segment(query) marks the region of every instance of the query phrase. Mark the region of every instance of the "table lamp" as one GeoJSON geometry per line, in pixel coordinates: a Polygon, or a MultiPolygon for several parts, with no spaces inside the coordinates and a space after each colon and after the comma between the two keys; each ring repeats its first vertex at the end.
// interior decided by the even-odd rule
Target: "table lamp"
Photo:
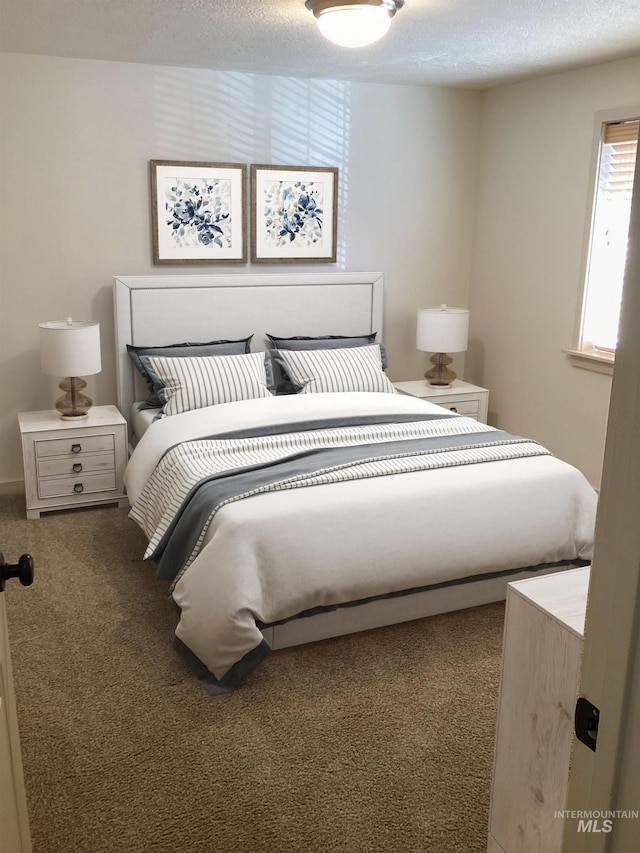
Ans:
{"type": "Polygon", "coordinates": [[[86,417],[92,405],[92,400],[81,392],[86,386],[86,382],[80,377],[99,373],[101,369],[101,359],[99,323],[88,321],[75,321],[69,318],[63,321],[50,321],[39,324],[40,336],[41,368],[46,375],[64,377],[59,386],[65,393],[54,405],[64,420],[73,420],[86,417]]]}
{"type": "Polygon", "coordinates": [[[417,321],[416,347],[420,350],[434,353],[429,360],[434,365],[423,374],[428,385],[442,387],[449,387],[456,377],[456,373],[447,366],[454,360],[447,353],[466,351],[468,342],[469,309],[465,309],[449,307],[445,303],[438,308],[422,308],[418,310],[417,321]]]}

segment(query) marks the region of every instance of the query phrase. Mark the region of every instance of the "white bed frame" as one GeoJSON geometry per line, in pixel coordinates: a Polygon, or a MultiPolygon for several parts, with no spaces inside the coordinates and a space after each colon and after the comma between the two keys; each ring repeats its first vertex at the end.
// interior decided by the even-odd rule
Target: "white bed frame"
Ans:
{"type": "MultiPolygon", "coordinates": [[[[114,282],[118,407],[131,426],[131,407],[134,401],[144,399],[145,389],[127,354],[126,345],[153,346],[189,341],[205,341],[223,338],[241,338],[253,334],[252,350],[267,349],[266,332],[279,336],[336,334],[356,336],[376,331],[381,342],[383,334],[383,276],[379,273],[336,273],[316,274],[279,274],[196,275],[192,276],[116,276],[114,282]]],[[[558,570],[518,571],[518,573],[432,589],[304,617],[262,631],[273,650],[506,599],[507,582],[558,570]]]]}

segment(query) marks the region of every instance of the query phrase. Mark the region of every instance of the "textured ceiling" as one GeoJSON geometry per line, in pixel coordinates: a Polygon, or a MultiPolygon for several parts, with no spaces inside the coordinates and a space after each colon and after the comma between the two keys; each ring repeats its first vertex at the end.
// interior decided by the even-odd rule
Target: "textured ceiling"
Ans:
{"type": "Polygon", "coordinates": [[[632,55],[640,55],[640,0],[408,0],[393,20],[390,32],[380,43],[353,51],[332,45],[321,36],[303,0],[0,0],[0,51],[241,71],[289,76],[318,77],[377,82],[454,86],[480,89],[504,83],[632,55]]]}

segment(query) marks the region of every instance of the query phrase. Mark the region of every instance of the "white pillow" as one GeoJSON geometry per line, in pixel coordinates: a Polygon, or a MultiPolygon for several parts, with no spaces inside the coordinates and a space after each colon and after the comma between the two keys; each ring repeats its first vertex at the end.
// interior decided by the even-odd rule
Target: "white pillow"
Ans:
{"type": "Polygon", "coordinates": [[[163,414],[169,416],[187,411],[217,404],[271,396],[270,386],[272,382],[271,367],[268,352],[232,355],[178,358],[145,356],[154,371],[163,383],[163,387],[159,389],[158,395],[163,406],[163,414]]]}
{"type": "Polygon", "coordinates": [[[274,357],[287,373],[298,393],[359,392],[374,392],[397,393],[383,371],[380,345],[375,344],[367,346],[316,350],[273,350],[274,357]]]}

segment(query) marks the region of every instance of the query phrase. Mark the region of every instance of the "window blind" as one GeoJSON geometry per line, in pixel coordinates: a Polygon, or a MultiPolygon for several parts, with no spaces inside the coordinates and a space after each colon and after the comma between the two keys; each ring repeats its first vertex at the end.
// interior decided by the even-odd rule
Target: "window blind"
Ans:
{"type": "Polygon", "coordinates": [[[637,153],[640,120],[604,124],[604,130],[603,147],[601,157],[599,182],[601,191],[608,196],[621,197],[630,202],[633,188],[635,164],[637,153]]]}

